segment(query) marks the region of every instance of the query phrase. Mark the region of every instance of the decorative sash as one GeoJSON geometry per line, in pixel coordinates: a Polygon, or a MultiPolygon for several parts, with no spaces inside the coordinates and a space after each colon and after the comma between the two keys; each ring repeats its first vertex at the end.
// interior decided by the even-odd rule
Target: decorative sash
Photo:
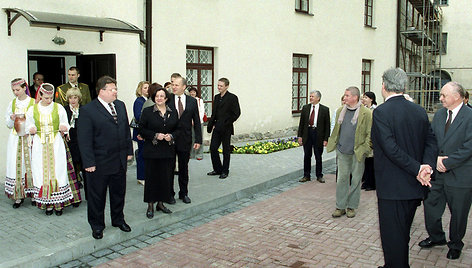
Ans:
{"type": "Polygon", "coordinates": [[[39,195],[40,198],[45,198],[50,199],[52,193],[57,192],[59,187],[55,175],[55,171],[54,142],[55,136],[59,129],[59,123],[58,104],[54,102],[52,112],[49,114],[40,113],[38,109],[38,104],[35,104],[34,109],[34,116],[37,132],[40,136],[42,146],[43,164],[43,184],[40,190],[39,195]]]}
{"type": "Polygon", "coordinates": [[[30,151],[28,144],[27,137],[19,137],[17,146],[16,169],[16,178],[14,191],[13,195],[13,199],[17,200],[25,198],[25,192],[24,190],[32,187],[32,175],[30,162],[29,149],[30,151]],[[26,173],[24,174],[25,178],[24,185],[22,183],[22,161],[24,158],[26,173]]]}

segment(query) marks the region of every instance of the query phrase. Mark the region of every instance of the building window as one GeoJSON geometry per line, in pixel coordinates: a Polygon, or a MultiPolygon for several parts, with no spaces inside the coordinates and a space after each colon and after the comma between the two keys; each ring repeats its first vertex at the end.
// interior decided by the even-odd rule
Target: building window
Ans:
{"type": "Polygon", "coordinates": [[[293,56],[292,86],[292,113],[300,113],[302,109],[303,105],[308,104],[308,61],[309,55],[295,54],[293,56]]]}
{"type": "Polygon", "coordinates": [[[367,26],[372,27],[373,9],[373,0],[365,0],[365,8],[364,25],[367,26]]]}
{"type": "Polygon", "coordinates": [[[213,79],[214,75],[214,53],[213,48],[192,46],[187,46],[186,53],[186,72],[187,82],[188,86],[192,86],[196,87],[202,98],[204,102],[205,113],[209,117],[211,116],[212,108],[212,104],[214,93],[214,84],[213,79]]]}
{"type": "Polygon", "coordinates": [[[439,4],[442,5],[448,5],[448,0],[439,0],[439,4]]]}
{"type": "Polygon", "coordinates": [[[364,93],[372,90],[370,88],[371,82],[371,70],[372,62],[373,61],[364,59],[362,60],[361,85],[361,89],[362,93],[364,93]]]}
{"type": "Polygon", "coordinates": [[[295,11],[299,12],[308,13],[309,13],[309,0],[295,0],[295,11]]]}
{"type": "Polygon", "coordinates": [[[446,54],[447,52],[447,33],[442,33],[442,38],[440,44],[440,51],[442,55],[446,54]]]}

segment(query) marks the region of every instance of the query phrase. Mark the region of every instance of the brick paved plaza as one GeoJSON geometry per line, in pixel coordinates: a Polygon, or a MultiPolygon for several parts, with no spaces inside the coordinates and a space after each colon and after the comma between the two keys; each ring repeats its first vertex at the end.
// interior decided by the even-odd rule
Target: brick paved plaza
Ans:
{"type": "MultiPolygon", "coordinates": [[[[383,257],[380,242],[375,191],[366,192],[362,191],[360,208],[356,217],[351,219],[344,217],[333,219],[331,214],[335,204],[335,182],[334,175],[326,175],[327,183],[323,184],[313,181],[303,184],[270,198],[197,227],[163,239],[152,245],[104,264],[100,267],[308,267],[376,267],[383,264],[383,257]]],[[[460,259],[451,262],[446,258],[447,246],[427,250],[418,248],[417,243],[427,236],[423,222],[423,206],[418,208],[412,228],[410,258],[411,267],[472,267],[471,229],[464,239],[466,245],[460,259]]],[[[448,218],[443,219],[447,227],[448,218]]]]}

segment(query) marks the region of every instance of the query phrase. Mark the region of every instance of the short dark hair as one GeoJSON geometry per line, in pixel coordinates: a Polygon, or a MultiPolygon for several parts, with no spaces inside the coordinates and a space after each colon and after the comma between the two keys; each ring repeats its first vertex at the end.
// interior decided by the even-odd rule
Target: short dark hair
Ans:
{"type": "Polygon", "coordinates": [[[164,87],[168,87],[166,86],[173,84],[170,82],[165,82],[164,87]]]}
{"type": "Polygon", "coordinates": [[[156,88],[152,95],[151,94],[151,99],[154,103],[155,101],[155,97],[159,91],[163,91],[165,92],[166,100],[167,98],[166,104],[169,101],[170,97],[170,93],[164,88],[160,86],[161,87],[156,88]]]}
{"type": "Polygon", "coordinates": [[[229,86],[230,83],[228,79],[226,78],[220,78],[218,81],[222,82],[226,85],[224,86],[229,86]]]}
{"type": "Polygon", "coordinates": [[[153,83],[149,86],[148,91],[148,95],[154,103],[154,98],[152,97],[154,93],[158,90],[156,89],[163,87],[159,84],[157,83],[153,83]]]}
{"type": "Polygon", "coordinates": [[[33,77],[33,81],[35,79],[36,75],[43,75],[44,78],[44,75],[43,74],[39,72],[35,72],[32,77],[33,77]]]}
{"type": "Polygon", "coordinates": [[[173,73],[171,76],[171,78],[175,78],[182,77],[179,73],[173,73]]]}
{"type": "Polygon", "coordinates": [[[99,78],[96,84],[96,91],[98,95],[100,91],[101,90],[105,88],[107,84],[113,84],[117,85],[117,81],[111,77],[106,75],[99,78]]]}
{"type": "Polygon", "coordinates": [[[188,89],[188,92],[195,91],[196,92],[196,96],[200,98],[200,93],[198,89],[192,86],[191,85],[188,89]]]}
{"type": "Polygon", "coordinates": [[[376,96],[374,92],[367,91],[369,92],[365,92],[364,95],[365,95],[372,100],[372,104],[377,105],[376,98],[376,96]]]}
{"type": "Polygon", "coordinates": [[[80,71],[78,67],[76,66],[71,66],[69,69],[69,71],[73,71],[74,69],[79,75],[80,73],[80,71]]]}
{"type": "Polygon", "coordinates": [[[469,92],[467,91],[465,91],[464,97],[465,99],[469,99],[469,92]]]}

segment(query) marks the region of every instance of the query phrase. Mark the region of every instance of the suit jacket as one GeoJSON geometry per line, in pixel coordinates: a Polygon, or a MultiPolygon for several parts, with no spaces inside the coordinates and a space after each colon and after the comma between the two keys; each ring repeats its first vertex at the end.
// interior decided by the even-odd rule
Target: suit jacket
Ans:
{"type": "Polygon", "coordinates": [[[207,126],[207,132],[210,134],[215,126],[215,131],[223,132],[230,131],[231,135],[234,135],[234,128],[233,124],[239,117],[241,113],[239,104],[237,96],[227,91],[223,97],[221,97],[221,94],[217,94],[214,98],[211,118],[210,119],[207,126]]]}
{"type": "MultiPolygon", "coordinates": [[[[358,108],[360,109],[355,134],[354,149],[354,153],[358,161],[362,161],[370,154],[371,150],[371,138],[370,140],[372,121],[372,111],[368,108],[362,105],[358,108]]],[[[327,153],[335,150],[337,146],[339,139],[339,135],[341,124],[338,123],[338,119],[343,108],[343,106],[337,110],[336,114],[335,125],[328,142],[327,149],[327,153]]]]}
{"type": "MultiPolygon", "coordinates": [[[[186,151],[190,152],[192,147],[192,127],[194,128],[195,136],[195,143],[202,144],[202,135],[201,124],[199,116],[198,106],[195,98],[187,95],[182,95],[186,97],[184,111],[179,119],[178,126],[177,125],[178,130],[175,138],[176,148],[177,151],[186,151]],[[191,125],[193,120],[193,126],[191,125]]],[[[178,110],[175,106],[175,95],[172,94],[171,98],[169,100],[168,105],[170,109],[177,112],[178,115],[178,110]]]]}
{"type": "MultiPolygon", "coordinates": [[[[67,142],[73,159],[76,162],[80,162],[81,157],[80,156],[80,148],[78,144],[77,131],[77,122],[76,122],[74,127],[71,126],[70,130],[69,128],[69,136],[70,140],[67,142]]],[[[64,108],[66,112],[68,119],[68,120],[69,125],[73,114],[71,109],[69,105],[65,105],[64,108]]]]}
{"type": "Polygon", "coordinates": [[[140,118],[138,132],[144,138],[143,155],[144,158],[175,158],[175,148],[174,141],[170,142],[163,140],[159,140],[155,146],[152,142],[156,133],[171,134],[175,137],[177,136],[178,114],[176,110],[172,110],[169,108],[164,117],[161,117],[159,111],[154,111],[154,106],[144,108],[140,118]]]}
{"type": "MultiPolygon", "coordinates": [[[[138,122],[139,124],[141,114],[142,114],[143,109],[143,105],[146,101],[146,100],[143,96],[136,98],[136,99],[133,105],[133,114],[137,124],[138,122]]],[[[133,129],[132,137],[134,141],[138,141],[137,137],[138,133],[138,131],[137,129],[133,129]]]]}
{"type": "Polygon", "coordinates": [[[372,138],[374,153],[374,165],[377,193],[378,198],[382,199],[397,200],[401,200],[424,199],[427,188],[421,185],[416,178],[420,169],[420,164],[429,164],[435,170],[437,150],[436,141],[429,122],[428,117],[425,111],[422,107],[407,100],[402,96],[396,96],[389,99],[383,104],[378,106],[373,113],[372,138]]]}
{"type": "MultiPolygon", "coordinates": [[[[317,134],[316,147],[323,147],[323,141],[328,141],[330,134],[330,117],[329,108],[319,103],[319,107],[317,121],[317,134]]],[[[298,130],[298,137],[302,137],[302,142],[305,144],[308,138],[308,127],[310,115],[312,104],[308,104],[303,106],[300,118],[298,130]]]]}
{"type": "Polygon", "coordinates": [[[78,132],[78,139],[83,166],[85,168],[94,166],[104,174],[116,174],[122,167],[125,171],[127,167],[127,155],[133,155],[133,150],[128,118],[125,104],[119,100],[114,101],[116,113],[118,118],[116,123],[109,111],[102,105],[98,99],[94,99],[92,102],[80,108],[77,128],[78,132]]]}
{"type": "Polygon", "coordinates": [[[444,183],[449,186],[458,187],[472,187],[472,179],[471,175],[472,171],[472,110],[463,105],[448,130],[446,134],[444,134],[445,126],[447,118],[447,109],[443,108],[437,111],[432,122],[432,127],[436,136],[439,152],[439,156],[447,156],[448,158],[443,160],[443,163],[447,170],[445,173],[441,173],[437,172],[436,176],[444,178],[444,183]]]}
{"type": "MultiPolygon", "coordinates": [[[[66,83],[62,85],[57,87],[55,97],[55,102],[59,103],[64,106],[69,105],[68,100],[66,97],[67,90],[71,88],[72,87],[70,83],[66,83]]],[[[82,105],[88,104],[91,100],[90,91],[88,85],[83,83],[78,83],[78,87],[82,95],[80,102],[81,106],[82,105]]]]}

